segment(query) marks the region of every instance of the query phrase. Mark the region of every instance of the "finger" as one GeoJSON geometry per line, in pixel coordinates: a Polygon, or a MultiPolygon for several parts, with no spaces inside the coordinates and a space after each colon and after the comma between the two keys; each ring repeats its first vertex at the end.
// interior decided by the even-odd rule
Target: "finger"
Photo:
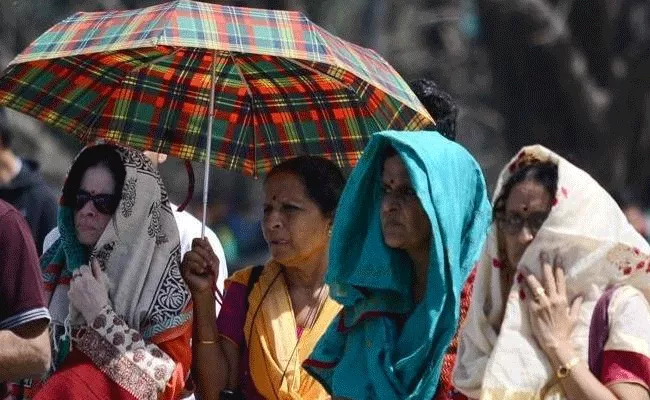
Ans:
{"type": "Polygon", "coordinates": [[[95,257],[91,262],[91,270],[92,274],[95,278],[99,280],[99,279],[102,275],[101,267],[98,260],[95,257]]]}
{"type": "Polygon", "coordinates": [[[208,248],[212,248],[206,238],[194,238],[192,242],[192,249],[194,249],[196,247],[202,248],[207,250],[208,248]]]}
{"type": "Polygon", "coordinates": [[[558,295],[562,296],[566,296],[566,280],[564,270],[562,266],[558,266],[557,262],[556,261],[555,274],[555,279],[557,290],[558,295]]]}
{"type": "Polygon", "coordinates": [[[551,264],[549,256],[546,252],[540,252],[540,261],[541,261],[544,280],[544,288],[546,289],[546,293],[550,296],[557,294],[557,289],[555,283],[555,277],[553,273],[553,268],[551,264]]]}
{"type": "Polygon", "coordinates": [[[582,296],[578,296],[573,302],[571,305],[570,312],[570,316],[574,319],[578,317],[581,306],[583,302],[583,298],[582,296]]]}
{"type": "Polygon", "coordinates": [[[188,261],[182,271],[185,275],[195,275],[202,276],[208,274],[210,270],[208,266],[203,263],[199,263],[191,261],[188,261]]]}
{"type": "Polygon", "coordinates": [[[190,263],[196,264],[200,266],[202,267],[200,268],[205,268],[209,267],[205,259],[194,250],[193,250],[187,253],[186,253],[186,254],[183,260],[183,264],[190,263]]]}
{"type": "Polygon", "coordinates": [[[92,273],[87,265],[83,265],[77,269],[78,273],[75,279],[77,281],[82,281],[86,279],[87,275],[92,275],[92,273]]]}
{"type": "Polygon", "coordinates": [[[548,298],[545,292],[544,288],[533,274],[527,271],[526,279],[526,283],[528,288],[531,295],[532,300],[542,305],[548,304],[548,298]]]}
{"type": "Polygon", "coordinates": [[[200,246],[196,246],[198,247],[193,248],[192,252],[199,256],[203,259],[206,264],[213,264],[214,258],[212,253],[211,255],[211,250],[205,248],[200,246]]]}

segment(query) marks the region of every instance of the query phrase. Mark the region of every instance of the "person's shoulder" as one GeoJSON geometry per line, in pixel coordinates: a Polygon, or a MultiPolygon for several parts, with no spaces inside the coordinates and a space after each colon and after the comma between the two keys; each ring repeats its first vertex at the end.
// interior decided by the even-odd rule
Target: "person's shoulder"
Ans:
{"type": "Polygon", "coordinates": [[[6,214],[16,210],[11,204],[1,199],[0,200],[0,218],[4,217],[6,214]]]}
{"type": "MultiPolygon", "coordinates": [[[[199,237],[200,235],[202,223],[199,219],[195,217],[190,213],[185,210],[179,212],[175,204],[171,204],[181,237],[184,233],[188,233],[190,237],[199,237]]],[[[216,243],[220,244],[218,238],[211,228],[206,226],[205,233],[208,239],[213,245],[216,243]]]]}
{"type": "Polygon", "coordinates": [[[650,304],[644,293],[639,289],[630,285],[623,285],[615,289],[609,302],[608,313],[615,319],[621,318],[625,320],[630,317],[635,318],[643,316],[647,316],[650,322],[650,304]]]}
{"type": "Polygon", "coordinates": [[[180,228],[181,226],[186,227],[190,227],[194,228],[198,226],[200,230],[201,222],[189,212],[185,210],[179,211],[177,205],[171,204],[174,216],[180,228]]]}
{"type": "Polygon", "coordinates": [[[11,204],[5,201],[0,199],[0,229],[14,228],[16,224],[20,225],[24,224],[26,226],[27,223],[23,215],[11,204]],[[7,226],[8,223],[11,226],[7,226]]]}
{"type": "Polygon", "coordinates": [[[231,283],[238,283],[243,285],[247,285],[253,270],[256,266],[249,266],[238,270],[231,275],[228,279],[231,283]]]}

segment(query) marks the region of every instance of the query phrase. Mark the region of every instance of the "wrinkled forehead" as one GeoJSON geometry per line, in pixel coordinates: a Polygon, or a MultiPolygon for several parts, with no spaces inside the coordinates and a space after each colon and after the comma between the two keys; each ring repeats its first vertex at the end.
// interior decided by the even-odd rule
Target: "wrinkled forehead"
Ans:
{"type": "Polygon", "coordinates": [[[408,171],[400,157],[397,155],[393,155],[385,160],[383,166],[381,179],[383,184],[395,184],[410,185],[411,183],[410,177],[408,171]]]}

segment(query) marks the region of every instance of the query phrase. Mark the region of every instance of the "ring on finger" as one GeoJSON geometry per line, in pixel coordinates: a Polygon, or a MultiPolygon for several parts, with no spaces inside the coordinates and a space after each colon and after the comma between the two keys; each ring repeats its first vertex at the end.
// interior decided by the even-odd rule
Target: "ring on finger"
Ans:
{"type": "Polygon", "coordinates": [[[538,300],[543,296],[547,295],[546,294],[546,292],[544,288],[540,286],[536,288],[534,293],[535,295],[535,299],[538,300]]]}

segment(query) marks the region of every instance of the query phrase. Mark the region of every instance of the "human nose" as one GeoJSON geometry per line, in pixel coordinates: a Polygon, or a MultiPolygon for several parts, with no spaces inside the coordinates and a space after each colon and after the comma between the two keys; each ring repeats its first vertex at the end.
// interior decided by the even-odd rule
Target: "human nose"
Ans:
{"type": "Polygon", "coordinates": [[[264,223],[265,223],[267,229],[272,230],[276,230],[282,227],[282,219],[279,212],[275,210],[272,210],[268,211],[264,219],[264,223]]]}
{"type": "Polygon", "coordinates": [[[97,214],[98,212],[95,207],[93,201],[89,198],[79,211],[82,215],[87,216],[93,216],[97,214]]]}
{"type": "Polygon", "coordinates": [[[394,195],[390,193],[387,193],[383,195],[382,202],[382,211],[386,213],[395,211],[398,209],[399,205],[399,200],[396,195],[394,195]]]}
{"type": "Polygon", "coordinates": [[[525,244],[529,244],[534,238],[534,234],[530,227],[529,228],[528,224],[523,224],[523,225],[518,234],[518,239],[520,243],[525,244]]]}

